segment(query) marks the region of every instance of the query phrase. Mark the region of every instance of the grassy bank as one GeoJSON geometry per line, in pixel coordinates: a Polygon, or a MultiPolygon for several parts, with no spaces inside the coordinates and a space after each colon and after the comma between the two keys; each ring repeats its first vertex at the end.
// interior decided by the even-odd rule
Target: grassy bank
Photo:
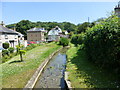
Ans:
{"type": "Polygon", "coordinates": [[[88,61],[86,57],[85,52],[83,50],[79,50],[79,49],[73,46],[67,51],[68,59],[67,64],[67,68],[66,68],[69,73],[68,79],[70,80],[73,88],[117,88],[115,87],[119,88],[118,84],[117,86],[118,82],[116,80],[117,78],[115,77],[118,77],[113,74],[110,74],[107,72],[99,68],[88,61]]]}
{"type": "Polygon", "coordinates": [[[60,48],[61,47],[53,43],[49,43],[51,44],[42,45],[35,48],[27,52],[25,52],[27,53],[23,56],[24,60],[25,61],[21,62],[20,61],[19,55],[14,57],[14,58],[11,59],[7,62],[0,65],[1,67],[2,65],[2,73],[1,72],[0,75],[2,74],[2,86],[4,88],[22,88],[26,85],[27,81],[31,78],[33,74],[38,67],[51,53],[60,48]]]}

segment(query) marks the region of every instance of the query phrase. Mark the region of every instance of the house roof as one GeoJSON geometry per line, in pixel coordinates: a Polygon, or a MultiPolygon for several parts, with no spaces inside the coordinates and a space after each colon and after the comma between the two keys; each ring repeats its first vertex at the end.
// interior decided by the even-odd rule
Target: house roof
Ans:
{"type": "Polygon", "coordinates": [[[48,34],[49,35],[60,35],[58,34],[62,33],[62,31],[57,25],[56,27],[49,31],[48,34]]]}
{"type": "MultiPolygon", "coordinates": [[[[18,34],[18,36],[23,37],[24,35],[19,32],[13,30],[14,32],[18,34]]],[[[11,28],[10,30],[12,30],[11,28]]]]}
{"type": "Polygon", "coordinates": [[[49,31],[48,34],[49,35],[59,35],[58,31],[53,29],[49,31]]]}
{"type": "Polygon", "coordinates": [[[29,30],[27,30],[27,32],[32,31],[43,31],[44,32],[45,31],[44,28],[35,28],[37,27],[33,28],[29,30]]]}
{"type": "Polygon", "coordinates": [[[19,32],[16,32],[19,34],[17,35],[23,37],[24,35],[19,32]]]}
{"type": "Polygon", "coordinates": [[[58,31],[58,33],[62,33],[61,27],[60,29],[57,25],[54,29],[58,31]]]}
{"type": "Polygon", "coordinates": [[[9,33],[18,34],[15,32],[14,31],[2,26],[1,24],[0,26],[0,32],[5,33],[9,33]]]}

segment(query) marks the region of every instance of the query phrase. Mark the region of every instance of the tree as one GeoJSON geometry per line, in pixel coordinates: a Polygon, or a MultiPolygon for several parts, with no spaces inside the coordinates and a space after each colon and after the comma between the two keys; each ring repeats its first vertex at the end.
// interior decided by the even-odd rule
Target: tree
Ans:
{"type": "Polygon", "coordinates": [[[31,22],[28,20],[23,20],[19,22],[16,24],[16,31],[20,32],[21,33],[25,36],[25,39],[27,39],[27,30],[28,30],[35,27],[35,24],[31,22]]]}
{"type": "Polygon", "coordinates": [[[23,45],[20,45],[20,41],[19,40],[19,45],[16,46],[17,50],[20,55],[20,60],[23,61],[23,54],[27,53],[25,52],[27,51],[23,50],[22,51],[23,45]]]}
{"type": "Polygon", "coordinates": [[[64,28],[64,30],[67,30],[69,32],[77,30],[76,29],[76,25],[73,24],[69,22],[63,22],[64,28]]]}
{"type": "Polygon", "coordinates": [[[78,24],[77,27],[77,33],[85,32],[87,28],[88,26],[89,28],[90,23],[86,22],[85,22],[81,24],[78,24]]]}

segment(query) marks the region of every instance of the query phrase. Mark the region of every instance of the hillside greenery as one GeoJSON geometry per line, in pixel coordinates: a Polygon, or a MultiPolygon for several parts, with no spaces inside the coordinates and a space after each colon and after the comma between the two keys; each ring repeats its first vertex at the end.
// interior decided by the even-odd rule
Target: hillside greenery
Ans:
{"type": "Polygon", "coordinates": [[[39,28],[43,28],[48,31],[52,29],[53,28],[55,28],[55,26],[59,26],[62,30],[63,31],[68,31],[71,35],[71,32],[76,33],[81,33],[83,30],[84,32],[89,25],[90,27],[94,26],[95,22],[87,23],[89,22],[84,22],[77,25],[74,24],[69,22],[43,22],[39,21],[35,22],[32,22],[28,20],[21,20],[20,22],[12,24],[7,25],[5,26],[11,29],[17,29],[15,30],[21,33],[25,36],[25,39],[27,39],[27,30],[28,30],[35,27],[39,28]]]}

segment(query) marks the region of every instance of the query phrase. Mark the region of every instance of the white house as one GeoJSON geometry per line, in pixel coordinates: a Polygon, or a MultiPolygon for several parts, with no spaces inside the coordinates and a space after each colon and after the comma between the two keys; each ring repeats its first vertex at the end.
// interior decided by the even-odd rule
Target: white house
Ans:
{"type": "Polygon", "coordinates": [[[55,28],[51,29],[48,33],[48,40],[46,41],[59,41],[60,37],[60,34],[62,34],[62,30],[57,26],[55,28]]]}
{"type": "Polygon", "coordinates": [[[9,43],[10,45],[10,47],[16,47],[14,46],[18,45],[18,33],[16,33],[16,32],[5,27],[1,25],[0,26],[0,45],[2,48],[2,44],[5,43],[9,43]]]}

